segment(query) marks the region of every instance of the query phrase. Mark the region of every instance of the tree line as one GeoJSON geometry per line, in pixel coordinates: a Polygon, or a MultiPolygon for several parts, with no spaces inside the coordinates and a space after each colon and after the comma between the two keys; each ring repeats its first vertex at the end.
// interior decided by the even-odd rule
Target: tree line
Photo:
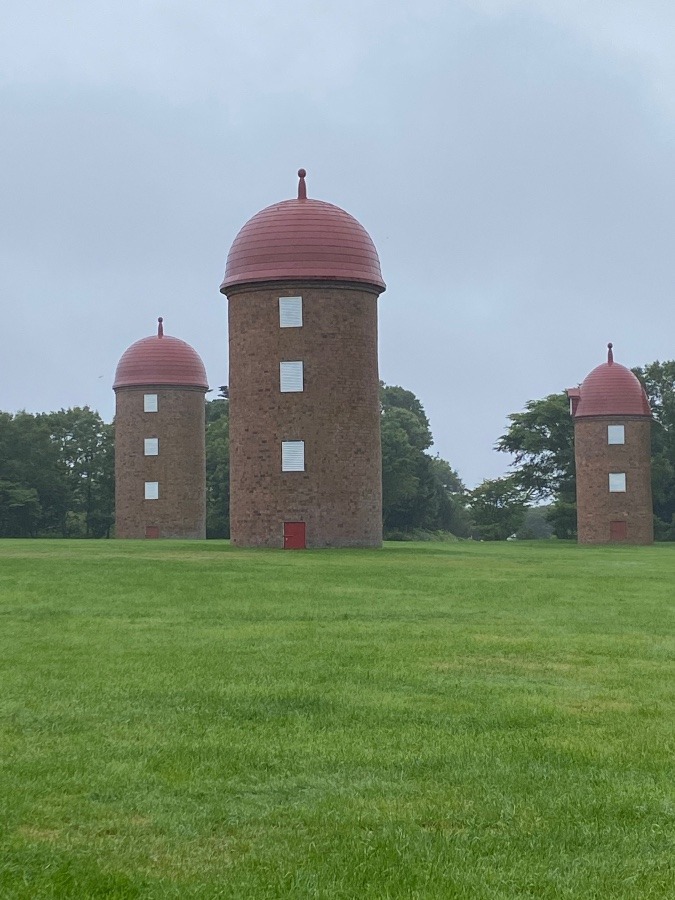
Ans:
{"type": "MultiPolygon", "coordinates": [[[[383,532],[387,539],[423,538],[439,533],[488,540],[503,540],[512,536],[573,538],[576,534],[574,427],[565,391],[526,403],[525,410],[509,415],[509,427],[496,443],[496,449],[513,455],[512,473],[502,478],[487,480],[469,492],[450,463],[429,453],[434,438],[421,400],[401,386],[380,385],[382,452],[383,532]]],[[[98,413],[85,407],[46,413],[0,413],[0,537],[23,536],[104,537],[114,533],[114,425],[104,423],[98,413]]],[[[652,441],[652,481],[656,540],[675,540],[675,361],[655,362],[633,370],[644,386],[653,412],[652,441]]],[[[207,537],[229,538],[229,403],[226,389],[206,404],[207,537]]]]}
{"type": "MultiPolygon", "coordinates": [[[[47,413],[0,413],[0,537],[46,536],[99,538],[112,536],[114,524],[114,425],[104,423],[98,413],[84,406],[47,413]]],[[[447,462],[426,452],[433,442],[430,427],[422,405],[413,393],[402,388],[381,385],[383,476],[383,526],[387,537],[408,537],[441,530],[468,536],[470,523],[466,507],[467,493],[458,475],[447,462]]],[[[207,537],[229,538],[229,403],[224,390],[218,397],[206,403],[206,457],[207,537]]]]}
{"type": "Polygon", "coordinates": [[[0,412],[0,537],[30,536],[103,537],[110,535],[114,520],[114,430],[112,425],[104,423],[98,413],[85,407],[38,414],[0,412]]]}

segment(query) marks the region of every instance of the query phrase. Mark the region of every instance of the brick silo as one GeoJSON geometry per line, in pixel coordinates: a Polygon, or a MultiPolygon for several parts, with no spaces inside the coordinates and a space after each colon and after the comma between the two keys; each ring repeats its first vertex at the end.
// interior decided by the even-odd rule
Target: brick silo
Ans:
{"type": "Polygon", "coordinates": [[[645,391],[636,376],[627,368],[614,362],[611,342],[607,362],[595,368],[578,388],[568,390],[574,422],[576,475],[578,542],[588,544],[623,542],[634,544],[650,544],[653,540],[653,514],[651,484],[651,411],[645,391]]]}
{"type": "Polygon", "coordinates": [[[204,365],[195,350],[183,340],[163,334],[162,318],[159,319],[158,333],[138,341],[126,350],[118,363],[113,388],[116,394],[115,437],[115,501],[116,537],[121,538],[205,538],[205,393],[208,387],[204,365]]]}
{"type": "Polygon", "coordinates": [[[347,212],[327,202],[307,198],[304,171],[299,171],[298,199],[285,200],[263,209],[243,226],[230,249],[221,290],[229,299],[229,352],[231,539],[236,546],[287,547],[380,547],[382,522],[380,418],[377,338],[377,300],[384,287],[376,248],[366,230],[347,212]]]}

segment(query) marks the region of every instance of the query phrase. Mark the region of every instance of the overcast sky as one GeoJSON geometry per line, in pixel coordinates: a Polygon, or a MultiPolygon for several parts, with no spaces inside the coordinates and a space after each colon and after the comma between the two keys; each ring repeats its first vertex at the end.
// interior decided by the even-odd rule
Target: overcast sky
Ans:
{"type": "Polygon", "coordinates": [[[339,204],[362,222],[377,245],[388,290],[380,298],[380,373],[384,381],[414,390],[428,412],[438,451],[470,486],[507,470],[509,458],[492,450],[508,419],[528,401],[576,384],[605,357],[607,340],[614,341],[616,360],[630,366],[675,357],[674,298],[675,174],[675,4],[666,0],[305,0],[219,0],[22,1],[0,10],[0,409],[41,411],[88,404],[110,421],[115,410],[111,379],[125,347],[156,330],[156,316],[164,315],[166,332],[187,340],[202,355],[213,388],[228,381],[226,300],[218,291],[230,245],[243,223],[264,206],[296,195],[296,169],[306,167],[309,196],[339,204]]]}

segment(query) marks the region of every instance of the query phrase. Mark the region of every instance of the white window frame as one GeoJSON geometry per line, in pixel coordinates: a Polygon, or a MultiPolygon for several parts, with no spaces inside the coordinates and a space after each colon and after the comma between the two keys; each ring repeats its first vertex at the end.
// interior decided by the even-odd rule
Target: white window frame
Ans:
{"type": "Polygon", "coordinates": [[[607,439],[608,445],[625,445],[625,428],[623,424],[607,425],[607,439]]]}
{"type": "Polygon", "coordinates": [[[159,439],[155,437],[151,438],[144,438],[144,456],[159,456],[159,439]]]}
{"type": "Polygon", "coordinates": [[[614,493],[626,493],[626,474],[622,472],[623,473],[609,473],[609,492],[614,493]]]}
{"type": "Polygon", "coordinates": [[[155,481],[154,482],[146,481],[145,484],[145,500],[159,500],[159,483],[155,481]]]}
{"type": "Polygon", "coordinates": [[[156,413],[158,410],[158,394],[144,394],[144,412],[149,413],[156,413]]]}
{"type": "Polygon", "coordinates": [[[282,441],[281,446],[281,464],[282,472],[305,472],[305,441],[282,441]]]}
{"type": "Polygon", "coordinates": [[[291,392],[300,392],[304,391],[304,367],[302,361],[280,361],[280,392],[284,393],[291,392]]]}
{"type": "Polygon", "coordinates": [[[303,323],[303,308],[301,295],[292,297],[279,297],[279,323],[281,328],[294,327],[302,327],[303,323]]]}

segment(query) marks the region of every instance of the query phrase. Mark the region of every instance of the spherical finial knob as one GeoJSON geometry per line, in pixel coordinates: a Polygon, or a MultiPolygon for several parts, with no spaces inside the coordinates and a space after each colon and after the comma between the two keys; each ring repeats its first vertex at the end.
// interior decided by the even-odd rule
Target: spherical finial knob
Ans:
{"type": "Polygon", "coordinates": [[[613,363],[613,346],[612,342],[609,342],[607,346],[608,346],[608,362],[609,364],[613,363]]]}
{"type": "Polygon", "coordinates": [[[608,342],[607,347],[608,345],[608,349],[613,349],[613,344],[612,342],[608,342]]]}
{"type": "Polygon", "coordinates": [[[302,200],[307,199],[306,184],[304,180],[306,175],[306,170],[301,167],[298,171],[299,182],[298,187],[298,199],[302,200]]]}
{"type": "Polygon", "coordinates": [[[163,317],[159,316],[161,317],[158,317],[158,337],[162,337],[163,335],[163,317]]]}

